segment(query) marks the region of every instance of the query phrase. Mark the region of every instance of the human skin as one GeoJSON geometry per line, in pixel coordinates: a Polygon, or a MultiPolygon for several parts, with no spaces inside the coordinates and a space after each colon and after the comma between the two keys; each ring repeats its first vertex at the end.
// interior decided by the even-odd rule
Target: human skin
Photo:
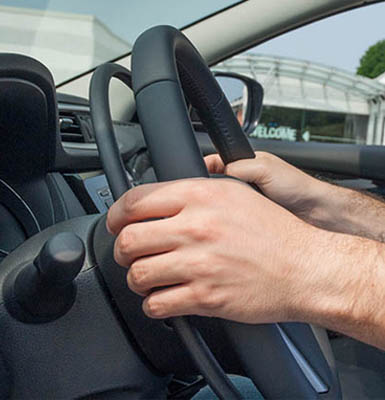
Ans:
{"type": "MultiPolygon", "coordinates": [[[[352,228],[350,234],[333,232],[339,224],[327,218],[329,211],[322,208],[325,192],[330,200],[339,188],[318,181],[278,159],[268,158],[270,168],[260,167],[261,161],[258,153],[256,159],[234,163],[225,169],[218,159],[210,158],[205,160],[211,172],[224,172],[257,184],[265,195],[261,195],[244,183],[228,179],[192,179],[143,185],[127,192],[109,210],[106,227],[117,236],[114,253],[117,263],[128,268],[127,281],[129,288],[144,297],[143,310],[149,317],[158,318],[192,314],[217,317],[249,323],[296,321],[319,324],[385,349],[385,274],[384,245],[377,241],[357,236],[357,228],[352,228]],[[271,169],[279,179],[266,172],[271,169]],[[265,172],[258,176],[257,169],[265,172]]],[[[341,225],[343,233],[347,231],[346,219],[357,224],[370,237],[378,236],[351,217],[347,218],[343,213],[341,225]]]]}
{"type": "Polygon", "coordinates": [[[300,218],[323,229],[365,237],[383,242],[385,241],[385,204],[375,198],[354,190],[340,187],[316,179],[287,163],[274,155],[264,152],[255,152],[255,159],[238,161],[225,166],[218,155],[212,155],[205,158],[208,169],[213,173],[225,174],[236,177],[246,182],[255,184],[269,198],[292,212],[300,218]]]}

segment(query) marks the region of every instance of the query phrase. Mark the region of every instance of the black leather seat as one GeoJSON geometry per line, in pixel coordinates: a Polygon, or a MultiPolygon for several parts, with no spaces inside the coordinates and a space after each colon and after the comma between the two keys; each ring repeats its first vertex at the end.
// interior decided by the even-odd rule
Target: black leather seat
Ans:
{"type": "Polygon", "coordinates": [[[59,144],[58,117],[55,85],[51,74],[46,67],[36,60],[22,55],[0,53],[0,260],[29,237],[49,226],[64,220],[85,214],[84,210],[64,179],[61,174],[52,172],[54,168],[56,151],[59,144]]]}

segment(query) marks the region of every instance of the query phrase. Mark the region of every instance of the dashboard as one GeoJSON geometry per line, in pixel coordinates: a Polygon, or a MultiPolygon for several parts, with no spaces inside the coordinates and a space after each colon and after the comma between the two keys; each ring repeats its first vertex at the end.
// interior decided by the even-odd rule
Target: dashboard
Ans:
{"type": "MultiPolygon", "coordinates": [[[[55,170],[61,172],[73,191],[88,213],[105,213],[113,203],[112,195],[101,166],[91,120],[90,107],[87,100],[77,97],[58,93],[59,124],[61,147],[56,159],[55,170]]],[[[136,122],[113,121],[114,131],[126,170],[127,176],[131,185],[135,186],[139,184],[156,180],[153,172],[140,125],[136,122]]]]}
{"type": "MultiPolygon", "coordinates": [[[[66,230],[71,230],[74,217],[92,214],[105,213],[112,204],[112,198],[105,175],[102,170],[91,121],[89,104],[87,100],[71,96],[58,94],[58,116],[60,139],[56,144],[56,157],[48,174],[39,181],[34,180],[31,184],[26,180],[21,184],[15,186],[18,192],[23,194],[21,200],[10,196],[10,190],[5,189],[0,195],[2,201],[9,197],[7,207],[17,218],[19,222],[7,221],[3,215],[3,226],[0,230],[0,250],[4,250],[4,255],[13,251],[17,246],[37,232],[46,231],[37,237],[46,241],[53,231],[46,228],[62,221],[66,230]],[[14,207],[18,200],[21,206],[14,207]],[[12,237],[14,242],[9,243],[12,237]],[[23,230],[25,235],[20,234],[23,230]]],[[[140,125],[134,116],[132,121],[114,121],[115,134],[129,180],[133,186],[156,181],[140,125]]],[[[320,179],[325,179],[340,185],[382,194],[383,188],[380,182],[374,182],[370,179],[360,179],[356,177],[334,172],[326,172],[324,168],[308,168],[298,165],[320,179]]],[[[251,141],[254,149],[265,150],[271,149],[273,153],[295,163],[296,159],[279,152],[278,142],[260,141],[251,141]]],[[[196,132],[196,136],[203,154],[206,155],[215,151],[207,133],[203,132],[196,132]]],[[[85,308],[80,315],[82,323],[91,319],[95,321],[101,320],[101,315],[88,315],[85,308]]],[[[80,304],[93,300],[84,289],[80,294],[80,304]]],[[[80,360],[87,362],[87,346],[81,345],[85,352],[77,355],[80,360]]],[[[6,267],[12,264],[12,258],[17,256],[17,251],[2,265],[6,267]]],[[[87,372],[91,370],[88,365],[84,367],[77,359],[75,364],[87,372]]],[[[45,336],[40,336],[38,344],[42,348],[45,336]]],[[[77,321],[69,320],[69,325],[75,329],[77,321]]],[[[103,310],[104,305],[102,304],[93,310],[103,310]]],[[[130,371],[129,366],[124,365],[123,371],[130,371]]],[[[124,313],[131,318],[139,318],[128,313],[124,313]]],[[[31,152],[29,157],[36,157],[36,153],[31,152]]],[[[105,365],[105,360],[100,360],[99,365],[105,365]]],[[[86,271],[89,276],[93,273],[90,266],[90,271],[86,271]]],[[[128,357],[135,358],[127,350],[128,357]]],[[[65,352],[65,346],[58,346],[65,352]]],[[[20,352],[20,359],[26,356],[20,352]]],[[[23,134],[28,134],[27,128],[23,134]]],[[[47,359],[46,365],[51,365],[47,359]]],[[[92,278],[97,282],[97,277],[92,278]]],[[[88,216],[92,219],[96,216],[88,216]]],[[[109,337],[114,338],[112,333],[109,337]]],[[[94,374],[90,373],[95,380],[94,374]]]]}
{"type": "MultiPolygon", "coordinates": [[[[83,206],[87,213],[105,213],[113,203],[111,192],[101,166],[92,126],[89,104],[87,100],[79,97],[58,93],[59,124],[61,143],[61,148],[56,158],[55,170],[62,173],[65,179],[83,206]]],[[[142,131],[135,114],[131,121],[113,121],[114,129],[118,144],[130,183],[135,186],[145,183],[155,182],[156,178],[146,146],[142,131]]],[[[302,168],[308,173],[320,179],[348,188],[367,191],[385,198],[385,189],[382,182],[374,182],[370,179],[362,179],[348,175],[302,168]]],[[[196,137],[204,155],[214,153],[215,149],[207,133],[208,132],[196,131],[196,137]]],[[[262,141],[250,138],[250,141],[254,148],[263,150],[266,144],[274,154],[274,142],[269,140],[262,141]]],[[[278,156],[285,156],[280,154],[278,149],[278,156]]]]}

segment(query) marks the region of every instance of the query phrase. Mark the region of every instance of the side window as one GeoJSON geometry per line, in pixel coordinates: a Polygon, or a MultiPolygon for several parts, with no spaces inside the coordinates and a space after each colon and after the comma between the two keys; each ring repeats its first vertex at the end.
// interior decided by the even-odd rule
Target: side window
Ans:
{"type": "Polygon", "coordinates": [[[278,37],[221,63],[214,69],[245,74],[259,81],[264,89],[263,112],[258,125],[249,136],[254,138],[296,141],[311,141],[335,143],[366,144],[378,144],[385,145],[385,27],[383,20],[385,13],[385,2],[364,7],[327,18],[278,37]]]}

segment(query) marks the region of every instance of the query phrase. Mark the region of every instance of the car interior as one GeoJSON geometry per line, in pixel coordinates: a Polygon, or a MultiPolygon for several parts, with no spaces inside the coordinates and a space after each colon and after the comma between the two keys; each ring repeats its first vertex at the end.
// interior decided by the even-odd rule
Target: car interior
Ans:
{"type": "Polygon", "coordinates": [[[0,399],[146,399],[159,398],[190,399],[207,383],[219,399],[243,398],[228,378],[228,374],[248,376],[265,398],[348,399],[385,399],[385,356],[383,351],[340,334],[307,324],[293,323],[250,325],[194,316],[161,321],[148,319],[141,310],[142,298],[127,289],[124,270],[113,259],[114,237],[107,232],[105,225],[106,212],[125,191],[140,184],[192,177],[209,177],[202,156],[219,152],[225,163],[252,157],[255,150],[271,152],[319,179],[385,198],[385,146],[379,145],[276,141],[250,137],[263,113],[264,88],[255,79],[216,68],[220,62],[295,29],[343,12],[379,2],[358,0],[286,0],[279,2],[246,0],[234,1],[176,28],[164,23],[144,25],[129,51],[102,61],[59,82],[47,64],[30,54],[0,50],[0,221],[0,399]],[[240,121],[218,82],[223,78],[239,80],[244,87],[246,105],[240,121]]]}

